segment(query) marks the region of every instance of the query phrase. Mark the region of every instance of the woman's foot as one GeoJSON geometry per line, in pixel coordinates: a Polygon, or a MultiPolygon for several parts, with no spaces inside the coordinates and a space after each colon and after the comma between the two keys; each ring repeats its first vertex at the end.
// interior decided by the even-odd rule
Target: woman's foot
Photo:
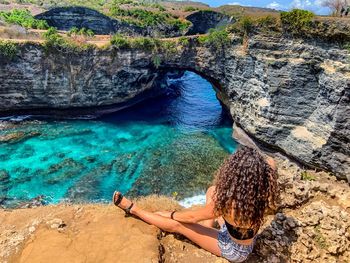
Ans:
{"type": "Polygon", "coordinates": [[[121,193],[116,191],[113,195],[113,201],[114,205],[118,206],[120,208],[125,211],[126,214],[132,214],[132,212],[131,210],[134,204],[128,199],[124,197],[121,193]]]}

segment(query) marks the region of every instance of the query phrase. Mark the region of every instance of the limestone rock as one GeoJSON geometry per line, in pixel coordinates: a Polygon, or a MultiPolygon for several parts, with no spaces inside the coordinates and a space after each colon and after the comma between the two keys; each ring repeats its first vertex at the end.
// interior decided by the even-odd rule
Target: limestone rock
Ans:
{"type": "Polygon", "coordinates": [[[0,62],[0,111],[37,109],[50,113],[50,109],[77,109],[81,114],[86,110],[93,113],[98,113],[96,107],[107,112],[125,107],[146,98],[159,94],[164,86],[166,73],[172,69],[187,69],[197,72],[212,81],[220,99],[230,111],[233,119],[245,132],[258,141],[292,157],[309,167],[315,167],[330,171],[342,178],[350,178],[350,149],[348,141],[350,134],[350,84],[349,52],[333,43],[311,42],[274,36],[256,35],[250,38],[247,46],[242,46],[240,38],[233,36],[231,46],[222,50],[199,46],[194,38],[186,48],[182,48],[171,54],[159,54],[162,63],[157,70],[153,65],[153,53],[138,49],[114,50],[90,50],[79,53],[63,53],[55,52],[48,55],[41,46],[29,44],[23,45],[16,60],[0,62]]]}

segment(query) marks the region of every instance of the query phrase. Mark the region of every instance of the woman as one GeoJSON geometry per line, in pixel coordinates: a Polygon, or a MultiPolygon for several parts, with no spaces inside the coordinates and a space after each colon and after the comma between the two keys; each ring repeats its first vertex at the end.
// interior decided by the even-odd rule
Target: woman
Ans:
{"type": "Polygon", "coordinates": [[[272,159],[265,160],[261,154],[256,150],[245,147],[242,147],[234,154],[227,159],[218,171],[216,176],[215,185],[209,188],[206,195],[207,201],[205,207],[194,211],[172,212],[161,212],[153,213],[142,210],[129,200],[122,196],[120,192],[115,192],[113,196],[113,202],[127,213],[134,215],[146,222],[156,226],[165,231],[179,233],[185,236],[201,247],[214,254],[225,258],[232,262],[243,262],[253,250],[257,233],[263,221],[264,212],[269,208],[274,208],[277,195],[276,168],[272,159]],[[221,226],[220,231],[212,227],[216,218],[221,226]]]}

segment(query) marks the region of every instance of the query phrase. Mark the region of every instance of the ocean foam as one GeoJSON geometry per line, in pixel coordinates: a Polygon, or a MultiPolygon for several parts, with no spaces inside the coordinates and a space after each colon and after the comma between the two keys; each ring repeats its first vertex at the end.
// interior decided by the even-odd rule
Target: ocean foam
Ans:
{"type": "Polygon", "coordinates": [[[206,200],[206,198],[205,194],[201,194],[192,197],[186,198],[180,201],[179,200],[180,205],[186,208],[188,208],[195,205],[201,205],[205,204],[206,200]]]}

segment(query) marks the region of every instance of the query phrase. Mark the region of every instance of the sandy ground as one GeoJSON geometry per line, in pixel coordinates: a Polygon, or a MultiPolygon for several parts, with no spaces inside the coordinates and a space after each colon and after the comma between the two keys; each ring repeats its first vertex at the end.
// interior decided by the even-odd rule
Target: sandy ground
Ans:
{"type": "Polygon", "coordinates": [[[94,205],[84,206],[53,206],[7,211],[1,211],[0,215],[1,231],[1,238],[12,236],[12,240],[25,240],[13,247],[8,255],[2,255],[1,262],[24,262],[28,263],[51,262],[133,262],[158,262],[158,252],[159,242],[157,238],[158,229],[133,218],[125,218],[121,211],[112,206],[94,205]]]}
{"type": "MultiPolygon", "coordinates": [[[[112,205],[93,204],[77,205],[67,205],[61,204],[24,209],[6,210],[0,210],[0,262],[41,263],[52,262],[56,263],[105,262],[140,262],[144,263],[163,262],[226,262],[195,246],[181,237],[161,233],[159,229],[132,217],[125,217],[124,212],[112,205]]],[[[151,211],[180,208],[178,204],[170,199],[152,196],[138,202],[138,205],[151,211]]]]}

